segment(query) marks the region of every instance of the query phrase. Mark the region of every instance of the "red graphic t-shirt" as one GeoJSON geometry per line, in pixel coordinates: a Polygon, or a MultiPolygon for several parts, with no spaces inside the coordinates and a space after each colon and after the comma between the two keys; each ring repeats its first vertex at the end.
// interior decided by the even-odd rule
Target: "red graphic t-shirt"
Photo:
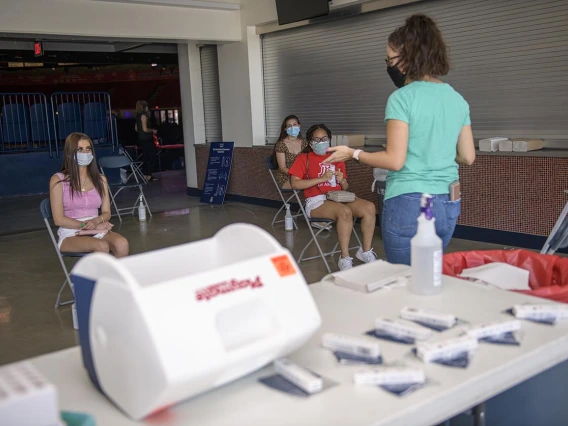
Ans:
{"type": "MultiPolygon", "coordinates": [[[[299,154],[289,171],[289,175],[297,177],[304,180],[311,179],[315,179],[321,177],[331,166],[335,166],[335,171],[339,171],[342,172],[345,179],[347,178],[345,163],[340,162],[329,164],[323,164],[322,161],[332,154],[327,154],[322,156],[318,155],[311,151],[309,154],[299,154]]],[[[328,181],[319,184],[304,190],[305,199],[319,195],[325,194],[331,191],[343,190],[342,189],[336,177],[336,185],[332,186],[328,181]]]]}

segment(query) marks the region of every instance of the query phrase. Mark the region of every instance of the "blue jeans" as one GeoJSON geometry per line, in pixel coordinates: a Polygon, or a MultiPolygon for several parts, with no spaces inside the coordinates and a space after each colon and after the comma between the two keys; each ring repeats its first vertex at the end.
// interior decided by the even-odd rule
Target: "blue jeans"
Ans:
{"type": "MultiPolygon", "coordinates": [[[[420,202],[422,193],[410,193],[388,199],[384,203],[381,228],[384,245],[388,262],[393,263],[410,265],[411,252],[410,243],[417,231],[417,220],[420,214],[420,202]]],[[[451,239],[460,213],[461,201],[450,201],[448,193],[440,195],[433,195],[433,203],[432,208],[435,221],[436,234],[442,239],[444,252],[451,239]]]]}

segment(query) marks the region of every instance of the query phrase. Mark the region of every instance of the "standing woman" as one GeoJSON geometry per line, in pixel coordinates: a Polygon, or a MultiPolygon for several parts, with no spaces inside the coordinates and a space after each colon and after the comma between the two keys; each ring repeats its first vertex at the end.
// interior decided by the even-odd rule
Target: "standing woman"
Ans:
{"type": "Polygon", "coordinates": [[[413,15],[407,19],[405,25],[394,31],[389,37],[387,47],[387,72],[398,89],[388,99],[385,116],[387,131],[386,151],[369,153],[344,146],[329,148],[333,153],[325,162],[345,161],[352,158],[366,165],[389,170],[382,221],[382,231],[387,260],[392,263],[410,264],[410,241],[417,231],[417,219],[420,213],[420,200],[422,192],[432,194],[436,231],[446,248],[453,234],[460,212],[460,199],[450,199],[450,186],[459,180],[458,163],[470,165],[475,161],[475,151],[468,104],[461,95],[448,84],[437,78],[450,72],[447,48],[440,31],[432,19],[424,15],[413,15]]]}
{"type": "Polygon", "coordinates": [[[281,126],[279,137],[274,149],[278,167],[275,174],[275,178],[278,184],[281,189],[292,189],[288,172],[290,168],[299,154],[306,151],[308,144],[303,138],[301,134],[301,123],[297,116],[293,115],[289,115],[284,120],[281,126]]]}
{"type": "Polygon", "coordinates": [[[58,247],[63,252],[107,252],[112,251],[116,257],[123,257],[129,255],[129,242],[121,235],[112,231],[113,226],[109,221],[111,217],[109,193],[106,178],[100,175],[95,158],[92,140],[86,135],[82,133],[72,133],[65,139],[63,164],[61,171],[52,176],[50,183],[50,202],[53,218],[56,225],[60,227],[58,231],[58,247]]]}
{"type": "Polygon", "coordinates": [[[149,127],[149,111],[147,101],[137,101],[136,106],[136,114],[137,112],[135,129],[138,134],[138,143],[142,148],[145,167],[146,172],[145,177],[147,181],[156,180],[152,175],[155,167],[156,157],[156,151],[153,140],[153,134],[157,133],[157,130],[149,127]]]}

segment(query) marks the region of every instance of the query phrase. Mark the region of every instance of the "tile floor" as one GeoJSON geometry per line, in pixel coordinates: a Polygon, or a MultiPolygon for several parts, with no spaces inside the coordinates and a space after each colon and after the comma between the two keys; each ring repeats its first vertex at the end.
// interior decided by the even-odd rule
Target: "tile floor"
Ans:
{"type": "MultiPolygon", "coordinates": [[[[73,346],[77,343],[76,333],[72,327],[71,308],[67,306],[54,311],[53,304],[64,277],[38,210],[39,203],[46,195],[0,199],[0,264],[0,364],[11,362],[73,346]]],[[[271,223],[275,209],[240,203],[226,203],[223,207],[200,204],[199,199],[185,196],[185,174],[165,174],[160,181],[151,184],[146,191],[149,203],[155,212],[153,218],[145,223],[140,223],[136,217],[126,216],[121,224],[114,219],[115,229],[129,239],[132,254],[140,253],[211,237],[221,228],[234,222],[245,222],[257,225],[269,231],[282,245],[287,246],[296,257],[309,239],[305,223],[300,223],[299,231],[285,232],[282,223],[272,228],[271,223]]],[[[322,260],[314,260],[299,265],[309,283],[320,280],[326,273],[322,260]]],[[[492,245],[461,240],[453,240],[448,251],[500,248],[492,245]]],[[[321,239],[324,250],[330,250],[336,242],[336,234],[332,232],[321,239]]],[[[380,258],[384,256],[381,239],[377,231],[374,243],[375,250],[380,258]]],[[[134,200],[135,194],[131,193],[126,197],[134,200]]],[[[66,290],[64,297],[69,298],[71,293],[66,290]]]]}

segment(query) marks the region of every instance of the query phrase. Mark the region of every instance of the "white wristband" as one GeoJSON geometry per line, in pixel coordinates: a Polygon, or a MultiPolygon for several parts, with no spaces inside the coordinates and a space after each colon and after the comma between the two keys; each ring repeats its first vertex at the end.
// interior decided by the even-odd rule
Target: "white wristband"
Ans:
{"type": "Polygon", "coordinates": [[[356,149],[353,153],[352,158],[358,161],[359,161],[359,156],[362,151],[361,149],[356,149]]]}

